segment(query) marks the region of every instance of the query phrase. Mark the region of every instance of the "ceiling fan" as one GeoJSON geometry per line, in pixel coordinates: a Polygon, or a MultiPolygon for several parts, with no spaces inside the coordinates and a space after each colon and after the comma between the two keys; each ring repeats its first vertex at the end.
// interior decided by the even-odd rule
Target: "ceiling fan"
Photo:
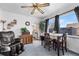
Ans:
{"type": "Polygon", "coordinates": [[[32,3],[32,6],[21,6],[21,8],[33,8],[32,12],[30,13],[33,15],[36,9],[42,14],[44,14],[43,10],[41,10],[41,7],[45,7],[49,6],[49,3],[42,3],[44,4],[36,3],[32,3]]]}

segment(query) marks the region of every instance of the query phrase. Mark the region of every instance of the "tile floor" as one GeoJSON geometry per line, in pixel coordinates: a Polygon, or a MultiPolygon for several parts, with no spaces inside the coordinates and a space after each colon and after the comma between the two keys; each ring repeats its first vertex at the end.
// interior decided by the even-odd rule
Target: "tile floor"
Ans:
{"type": "MultiPolygon", "coordinates": [[[[49,51],[47,49],[42,46],[41,47],[41,42],[38,40],[34,40],[32,44],[29,44],[25,45],[24,49],[26,50],[21,54],[18,56],[57,56],[57,52],[52,49],[53,50],[49,51]]],[[[77,56],[79,55],[69,52],[65,52],[65,55],[64,56],[77,56]]],[[[63,56],[62,53],[59,54],[62,56],[63,56]]]]}
{"type": "MultiPolygon", "coordinates": [[[[19,56],[57,56],[56,50],[55,52],[53,49],[50,51],[49,51],[45,48],[42,46],[41,45],[41,41],[37,40],[34,40],[32,44],[26,44],[24,47],[25,51],[20,54],[19,56]]],[[[65,55],[64,56],[77,56],[79,55],[69,52],[65,52],[65,55]]],[[[62,53],[59,54],[62,56],[63,56],[62,53]]],[[[4,56],[2,55],[0,54],[0,56],[4,56]]]]}

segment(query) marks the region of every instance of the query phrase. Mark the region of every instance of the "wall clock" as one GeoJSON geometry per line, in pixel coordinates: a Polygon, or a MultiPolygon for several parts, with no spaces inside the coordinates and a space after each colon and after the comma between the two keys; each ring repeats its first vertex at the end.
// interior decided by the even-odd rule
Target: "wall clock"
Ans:
{"type": "Polygon", "coordinates": [[[25,23],[26,26],[29,26],[30,24],[29,20],[28,22],[27,20],[25,23]]]}

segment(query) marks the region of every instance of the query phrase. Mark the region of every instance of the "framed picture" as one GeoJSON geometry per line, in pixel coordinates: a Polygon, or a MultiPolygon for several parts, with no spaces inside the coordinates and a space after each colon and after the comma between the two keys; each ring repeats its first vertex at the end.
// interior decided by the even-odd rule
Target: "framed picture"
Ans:
{"type": "Polygon", "coordinates": [[[27,20],[25,23],[26,26],[29,26],[30,24],[29,20],[28,22],[27,20]]]}

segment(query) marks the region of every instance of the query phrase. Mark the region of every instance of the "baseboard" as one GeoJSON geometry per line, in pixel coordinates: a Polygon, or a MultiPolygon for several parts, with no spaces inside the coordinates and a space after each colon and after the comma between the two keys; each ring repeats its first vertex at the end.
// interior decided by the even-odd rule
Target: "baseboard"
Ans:
{"type": "Polygon", "coordinates": [[[79,56],[79,53],[77,53],[71,50],[67,49],[67,51],[75,54],[78,56],[79,56]]]}

